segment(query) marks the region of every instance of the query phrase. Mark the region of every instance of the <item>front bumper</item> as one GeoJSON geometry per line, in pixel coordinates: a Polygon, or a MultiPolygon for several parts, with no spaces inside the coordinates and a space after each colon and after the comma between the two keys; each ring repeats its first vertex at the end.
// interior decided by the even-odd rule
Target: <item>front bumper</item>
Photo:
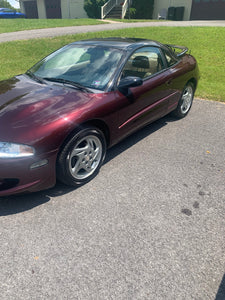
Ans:
{"type": "Polygon", "coordinates": [[[56,164],[57,151],[37,156],[27,158],[5,159],[0,159],[0,196],[6,196],[21,193],[34,192],[46,189],[51,187],[55,185],[56,179],[56,172],[55,168],[56,164]],[[46,163],[41,166],[41,162],[45,162],[46,163]]]}

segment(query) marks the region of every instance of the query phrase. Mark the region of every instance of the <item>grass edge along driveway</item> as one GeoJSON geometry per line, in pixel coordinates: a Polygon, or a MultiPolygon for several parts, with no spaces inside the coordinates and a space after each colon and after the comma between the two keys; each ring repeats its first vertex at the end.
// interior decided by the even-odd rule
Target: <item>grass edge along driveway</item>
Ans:
{"type": "Polygon", "coordinates": [[[74,26],[95,25],[101,24],[104,23],[100,20],[85,18],[83,19],[0,19],[0,33],[4,33],[15,32],[25,30],[37,29],[50,28],[63,27],[74,26]]]}
{"type": "MultiPolygon", "coordinates": [[[[98,19],[83,18],[79,19],[0,19],[0,34],[3,33],[15,32],[19,31],[36,29],[51,28],[63,27],[74,26],[79,26],[94,25],[110,23],[114,22],[125,23],[149,22],[164,22],[166,21],[164,20],[159,20],[151,19],[153,20],[135,19],[106,19],[102,20],[98,19]]],[[[169,21],[167,20],[166,20],[167,23],[169,21]]]]}

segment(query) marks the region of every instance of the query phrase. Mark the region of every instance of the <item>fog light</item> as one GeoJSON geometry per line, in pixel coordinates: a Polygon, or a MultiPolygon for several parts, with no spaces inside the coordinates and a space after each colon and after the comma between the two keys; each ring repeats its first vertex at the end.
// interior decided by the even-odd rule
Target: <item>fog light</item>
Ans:
{"type": "Polygon", "coordinates": [[[44,166],[48,164],[48,160],[46,159],[42,160],[38,162],[34,163],[30,166],[30,169],[33,169],[38,168],[44,166]]]}

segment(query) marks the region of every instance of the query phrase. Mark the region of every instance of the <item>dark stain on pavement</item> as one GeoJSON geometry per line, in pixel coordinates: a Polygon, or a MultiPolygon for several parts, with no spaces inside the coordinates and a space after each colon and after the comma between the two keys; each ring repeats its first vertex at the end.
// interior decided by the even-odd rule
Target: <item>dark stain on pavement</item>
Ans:
{"type": "MultiPolygon", "coordinates": [[[[186,215],[189,216],[193,215],[192,214],[192,211],[191,210],[187,208],[183,208],[182,210],[181,208],[181,212],[186,215]]],[[[200,205],[198,201],[195,201],[193,204],[193,208],[198,209],[199,209],[199,205],[200,205]]]]}
{"type": "Polygon", "coordinates": [[[199,207],[199,203],[200,202],[196,201],[193,203],[193,207],[196,209],[200,208],[199,207]]]}
{"type": "Polygon", "coordinates": [[[191,216],[192,215],[192,211],[190,209],[184,208],[181,210],[182,213],[188,216],[191,216]]]}

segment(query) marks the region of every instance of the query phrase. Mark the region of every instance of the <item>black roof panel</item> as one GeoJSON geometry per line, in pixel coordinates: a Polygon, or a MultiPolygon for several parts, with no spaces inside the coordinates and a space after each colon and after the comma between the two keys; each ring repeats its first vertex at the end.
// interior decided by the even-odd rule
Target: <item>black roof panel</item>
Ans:
{"type": "Polygon", "coordinates": [[[72,43],[75,44],[83,44],[101,46],[112,47],[124,50],[129,50],[138,48],[142,46],[155,46],[162,47],[163,45],[158,42],[151,40],[135,38],[125,38],[115,37],[111,37],[109,38],[101,38],[97,39],[83,40],[72,43]]]}

